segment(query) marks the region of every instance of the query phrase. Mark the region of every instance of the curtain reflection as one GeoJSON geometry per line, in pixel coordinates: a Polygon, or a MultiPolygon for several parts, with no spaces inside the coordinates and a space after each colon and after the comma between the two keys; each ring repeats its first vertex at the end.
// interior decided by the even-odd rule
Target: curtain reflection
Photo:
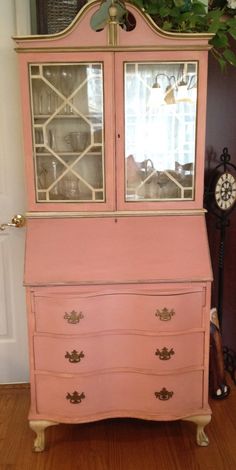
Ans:
{"type": "Polygon", "coordinates": [[[167,63],[161,64],[151,63],[139,64],[127,63],[125,70],[125,131],[126,139],[125,144],[126,164],[127,200],[146,199],[158,199],[193,198],[193,174],[195,155],[196,107],[197,88],[196,88],[197,68],[196,63],[167,63]],[[145,162],[149,162],[148,166],[145,162]]]}

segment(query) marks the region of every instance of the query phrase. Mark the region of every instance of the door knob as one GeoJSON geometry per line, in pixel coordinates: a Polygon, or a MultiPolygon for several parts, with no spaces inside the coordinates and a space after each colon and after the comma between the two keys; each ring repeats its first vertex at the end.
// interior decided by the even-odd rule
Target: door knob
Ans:
{"type": "Polygon", "coordinates": [[[13,216],[11,223],[6,223],[0,224],[0,230],[3,231],[8,227],[13,227],[20,228],[24,226],[26,222],[26,220],[24,216],[20,214],[18,214],[13,216]]]}

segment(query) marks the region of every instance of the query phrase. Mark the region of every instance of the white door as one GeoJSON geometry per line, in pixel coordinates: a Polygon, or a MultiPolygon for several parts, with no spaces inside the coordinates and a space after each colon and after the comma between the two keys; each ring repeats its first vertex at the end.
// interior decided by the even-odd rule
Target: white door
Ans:
{"type": "MultiPolygon", "coordinates": [[[[11,36],[29,34],[29,0],[0,0],[0,224],[11,222],[12,217],[16,214],[24,214],[25,210],[24,173],[21,119],[17,56],[11,36]]],[[[15,383],[28,381],[28,358],[25,295],[23,283],[24,249],[25,228],[8,228],[0,233],[0,383],[15,383]]]]}

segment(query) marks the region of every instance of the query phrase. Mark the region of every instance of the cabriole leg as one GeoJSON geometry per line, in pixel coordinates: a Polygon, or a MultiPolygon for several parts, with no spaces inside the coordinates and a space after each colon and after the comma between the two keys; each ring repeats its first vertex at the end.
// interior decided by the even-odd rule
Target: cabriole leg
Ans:
{"type": "Polygon", "coordinates": [[[196,441],[199,446],[208,446],[209,442],[209,440],[204,430],[205,426],[210,423],[211,419],[211,415],[200,415],[196,416],[193,416],[182,419],[185,421],[190,421],[196,424],[197,426],[196,441]]]}
{"type": "Polygon", "coordinates": [[[54,425],[58,425],[59,423],[51,421],[41,420],[35,421],[37,420],[31,420],[33,421],[29,421],[29,425],[32,430],[36,433],[36,437],[34,441],[34,446],[33,450],[36,452],[41,452],[45,450],[45,429],[49,427],[54,425]]]}

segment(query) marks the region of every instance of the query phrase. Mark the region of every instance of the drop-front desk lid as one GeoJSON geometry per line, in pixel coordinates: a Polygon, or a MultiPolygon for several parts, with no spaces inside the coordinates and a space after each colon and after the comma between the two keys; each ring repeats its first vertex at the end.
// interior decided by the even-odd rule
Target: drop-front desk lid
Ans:
{"type": "Polygon", "coordinates": [[[29,218],[27,222],[26,254],[25,267],[25,285],[112,283],[143,282],[158,282],[203,281],[212,279],[212,275],[205,222],[205,216],[201,215],[144,216],[140,217],[58,218],[51,219],[41,218],[29,218]]]}

